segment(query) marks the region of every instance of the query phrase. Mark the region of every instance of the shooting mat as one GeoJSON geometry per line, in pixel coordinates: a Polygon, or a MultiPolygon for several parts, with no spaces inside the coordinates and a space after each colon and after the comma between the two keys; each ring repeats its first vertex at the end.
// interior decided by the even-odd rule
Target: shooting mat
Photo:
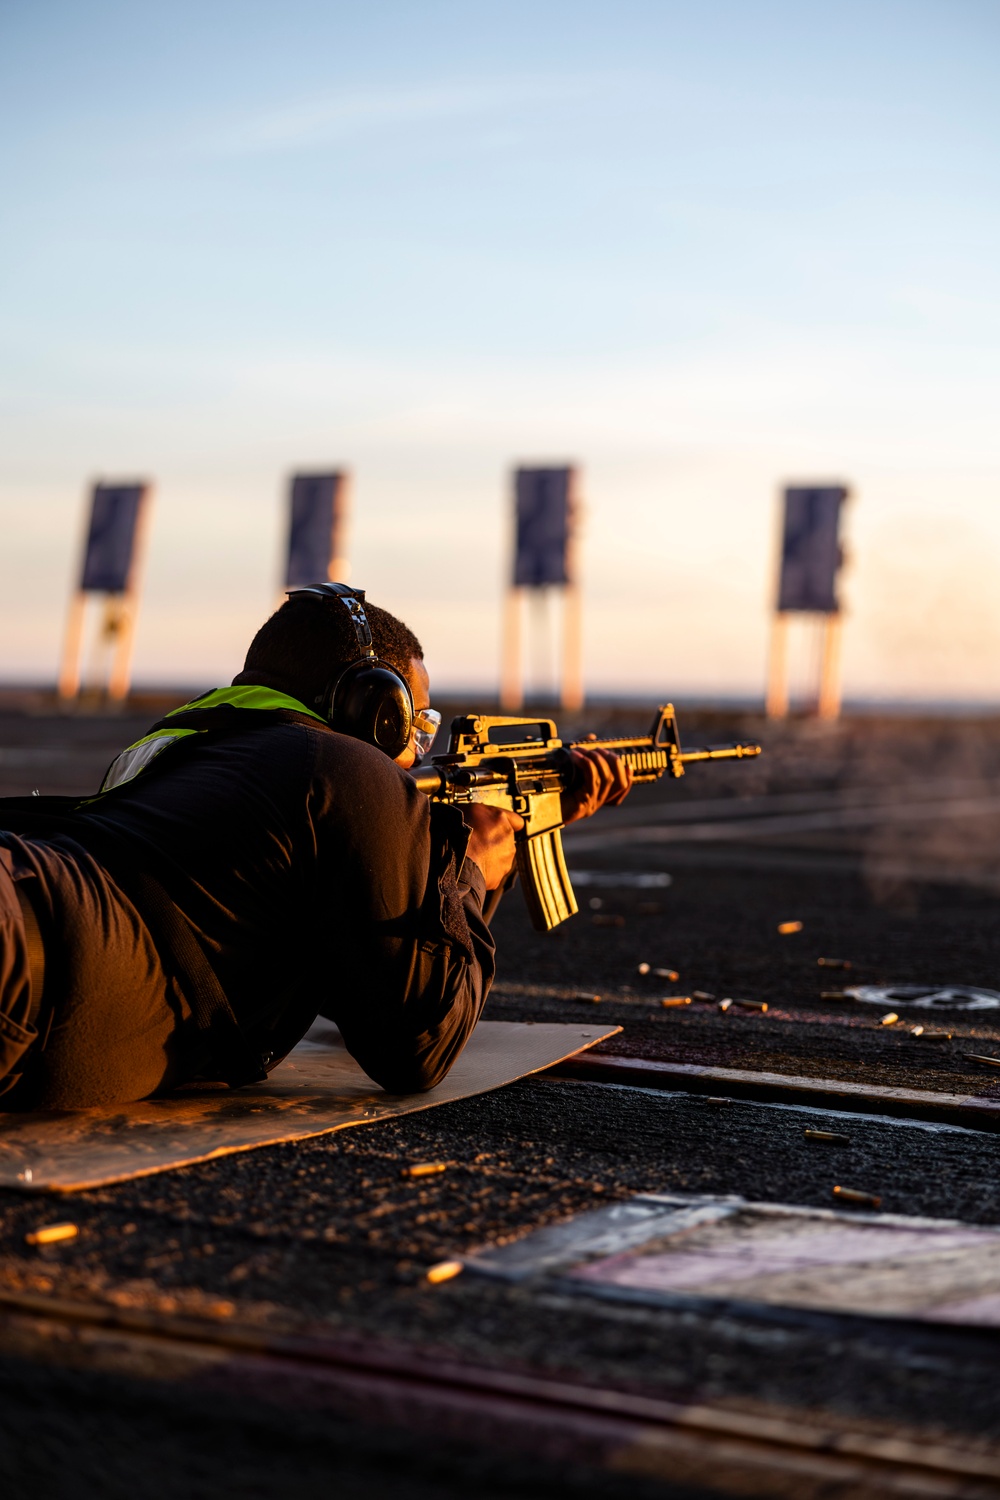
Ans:
{"type": "Polygon", "coordinates": [[[300,1139],[415,1112],[492,1090],[544,1069],[620,1031],[620,1027],[482,1021],[446,1079],[431,1091],[398,1096],[386,1094],[365,1075],[346,1051],[335,1027],[319,1022],[263,1084],[234,1091],[206,1090],[128,1104],[76,1111],[0,1114],[0,1185],[28,1191],[76,1191],[130,1179],[261,1146],[300,1139]]]}
{"type": "Polygon", "coordinates": [[[973,1325],[1000,1326],[1000,1227],[888,1214],[854,1213],[748,1201],[736,1197],[640,1195],[630,1200],[535,1231],[518,1241],[469,1257],[466,1267],[506,1280],[552,1281],[561,1290],[648,1305],[737,1304],[973,1325]]]}

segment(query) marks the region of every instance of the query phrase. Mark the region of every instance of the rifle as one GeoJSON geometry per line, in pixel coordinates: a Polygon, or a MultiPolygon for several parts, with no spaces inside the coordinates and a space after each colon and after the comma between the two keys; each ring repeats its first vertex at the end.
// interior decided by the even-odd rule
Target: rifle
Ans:
{"type": "Polygon", "coordinates": [[[578,911],[562,848],[560,795],[574,784],[574,766],[568,751],[575,748],[613,750],[632,770],[634,782],[652,782],[667,774],[674,778],[682,776],[688,763],[754,757],[762,752],[755,743],[729,743],[682,752],[675,709],[669,704],[659,707],[649,735],[635,738],[590,739],[563,744],[553,720],[473,715],[453,719],[448,752],[416,765],[409,773],[419,788],[432,799],[455,805],[477,801],[521,814],[527,826],[516,836],[517,866],[533,926],[540,931],[550,930],[578,911]]]}

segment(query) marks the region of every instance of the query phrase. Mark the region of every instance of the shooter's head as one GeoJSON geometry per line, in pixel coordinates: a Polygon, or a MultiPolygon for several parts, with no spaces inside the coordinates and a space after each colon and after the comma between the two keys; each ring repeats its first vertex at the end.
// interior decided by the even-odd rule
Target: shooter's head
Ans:
{"type": "Polygon", "coordinates": [[[319,591],[294,593],[264,624],[251,642],[243,669],[233,684],[265,686],[287,694],[328,719],[332,727],[377,745],[405,768],[429,747],[435,725],[425,719],[429,709],[429,681],[419,640],[405,624],[389,612],[365,601],[363,606],[376,662],[372,662],[361,643],[357,620],[343,599],[319,591]]]}

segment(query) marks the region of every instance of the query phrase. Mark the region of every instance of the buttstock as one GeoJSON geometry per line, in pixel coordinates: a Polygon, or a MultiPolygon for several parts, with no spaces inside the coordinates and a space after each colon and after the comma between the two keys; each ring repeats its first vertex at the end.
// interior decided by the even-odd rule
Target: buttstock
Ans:
{"type": "Polygon", "coordinates": [[[556,828],[532,837],[518,837],[516,848],[518,873],[533,926],[537,931],[549,931],[577,912],[578,908],[565,862],[560,829],[556,828]]]}

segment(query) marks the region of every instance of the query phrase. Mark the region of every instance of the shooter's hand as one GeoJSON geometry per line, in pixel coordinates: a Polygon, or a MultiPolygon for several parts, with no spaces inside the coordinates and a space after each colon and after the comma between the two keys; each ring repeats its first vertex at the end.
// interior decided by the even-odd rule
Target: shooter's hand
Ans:
{"type": "Polygon", "coordinates": [[[484,877],[487,890],[495,890],[505,882],[515,862],[515,833],[524,827],[524,819],[515,813],[480,803],[462,804],[462,817],[471,830],[466,856],[478,865],[484,877]]]}
{"type": "Polygon", "coordinates": [[[577,748],[568,752],[573,762],[575,774],[574,784],[561,794],[561,805],[564,823],[569,823],[591,816],[604,805],[617,806],[625,799],[632,785],[632,771],[612,750],[584,750],[577,748]]]}

